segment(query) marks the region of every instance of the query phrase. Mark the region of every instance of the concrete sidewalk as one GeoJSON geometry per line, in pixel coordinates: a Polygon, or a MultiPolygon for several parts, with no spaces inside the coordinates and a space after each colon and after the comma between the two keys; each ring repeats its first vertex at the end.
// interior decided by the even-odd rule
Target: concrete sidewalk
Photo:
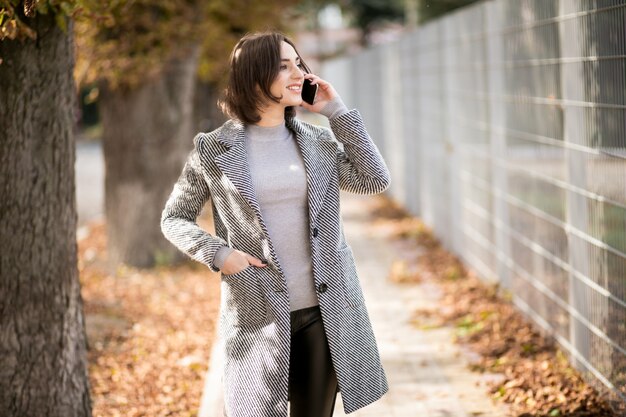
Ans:
{"type": "MultiPolygon", "coordinates": [[[[377,236],[368,225],[363,203],[372,197],[342,193],[342,213],[346,237],[353,250],[368,309],[390,387],[389,392],[378,401],[350,415],[356,417],[503,417],[507,415],[506,408],[494,404],[488,397],[484,387],[476,385],[481,382],[481,375],[468,371],[466,357],[452,341],[452,330],[447,327],[421,331],[410,323],[411,314],[415,309],[436,307],[439,294],[437,287],[432,284],[397,284],[387,280],[388,272],[395,258],[395,251],[382,236],[377,236]]],[[[222,364],[214,348],[201,404],[200,417],[221,417],[222,401],[219,385],[222,364]]],[[[345,416],[339,394],[334,417],[345,416]]]]}
{"type": "MultiPolygon", "coordinates": [[[[370,317],[390,387],[389,392],[378,401],[350,415],[357,417],[383,416],[387,417],[463,417],[467,416],[502,417],[507,415],[505,408],[497,406],[489,399],[483,386],[476,386],[481,380],[481,376],[468,370],[466,357],[452,341],[453,330],[449,328],[421,330],[410,323],[412,312],[418,308],[436,308],[440,292],[435,284],[397,284],[387,279],[392,264],[396,257],[396,251],[383,236],[377,235],[367,224],[367,219],[363,211],[365,200],[373,197],[342,194],[342,213],[347,240],[353,249],[370,317]]],[[[339,395],[335,417],[344,416],[339,395]]]]}

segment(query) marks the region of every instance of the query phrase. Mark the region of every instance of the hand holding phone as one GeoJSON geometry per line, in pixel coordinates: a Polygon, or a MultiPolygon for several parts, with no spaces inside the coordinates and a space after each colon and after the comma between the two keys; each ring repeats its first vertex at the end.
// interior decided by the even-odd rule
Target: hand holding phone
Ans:
{"type": "Polygon", "coordinates": [[[305,75],[304,81],[302,85],[302,93],[301,93],[303,100],[301,106],[311,112],[318,113],[333,99],[338,96],[338,94],[332,85],[318,76],[310,73],[305,75]]]}
{"type": "Polygon", "coordinates": [[[305,77],[302,87],[301,95],[303,100],[309,104],[313,105],[314,103],[318,88],[318,84],[311,84],[311,80],[305,77]]]}

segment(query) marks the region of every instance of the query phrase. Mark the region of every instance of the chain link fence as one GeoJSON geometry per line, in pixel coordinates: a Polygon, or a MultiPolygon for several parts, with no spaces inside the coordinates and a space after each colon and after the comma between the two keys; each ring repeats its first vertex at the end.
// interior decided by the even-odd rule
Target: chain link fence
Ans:
{"type": "Polygon", "coordinates": [[[559,341],[573,363],[595,387],[607,393],[618,410],[626,405],[626,0],[497,0],[476,3],[418,28],[395,43],[376,46],[356,55],[325,62],[322,75],[334,84],[348,106],[358,108],[392,171],[391,195],[431,226],[443,243],[488,281],[498,281],[512,292],[516,306],[559,341]]]}

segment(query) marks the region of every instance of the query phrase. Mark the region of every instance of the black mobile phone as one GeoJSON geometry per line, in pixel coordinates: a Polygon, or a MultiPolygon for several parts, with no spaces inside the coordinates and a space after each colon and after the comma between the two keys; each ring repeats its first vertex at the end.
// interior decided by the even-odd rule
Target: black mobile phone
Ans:
{"type": "Polygon", "coordinates": [[[303,100],[309,104],[313,105],[316,96],[318,85],[316,84],[311,84],[311,80],[305,77],[302,87],[301,95],[303,100]]]}

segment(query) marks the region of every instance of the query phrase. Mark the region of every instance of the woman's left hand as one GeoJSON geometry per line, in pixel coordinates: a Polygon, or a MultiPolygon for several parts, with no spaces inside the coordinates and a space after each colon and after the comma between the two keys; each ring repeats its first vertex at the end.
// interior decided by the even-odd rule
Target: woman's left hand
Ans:
{"type": "Polygon", "coordinates": [[[338,94],[332,85],[328,82],[313,74],[305,74],[304,77],[310,79],[313,85],[318,85],[316,96],[313,105],[312,105],[304,101],[303,100],[301,106],[309,111],[319,113],[322,108],[330,101],[338,95],[338,94]]]}

